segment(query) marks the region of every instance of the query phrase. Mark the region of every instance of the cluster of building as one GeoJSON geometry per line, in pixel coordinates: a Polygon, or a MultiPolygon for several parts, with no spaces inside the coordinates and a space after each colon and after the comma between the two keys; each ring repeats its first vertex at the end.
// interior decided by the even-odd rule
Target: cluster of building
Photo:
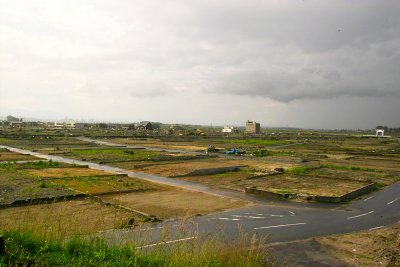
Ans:
{"type": "Polygon", "coordinates": [[[0,125],[12,128],[21,128],[28,127],[35,128],[35,127],[39,128],[60,129],[74,129],[76,128],[76,124],[75,122],[71,120],[61,121],[50,122],[34,121],[25,121],[21,118],[19,118],[11,116],[7,116],[6,120],[0,121],[0,125]]]}
{"type": "MultiPolygon", "coordinates": [[[[247,120],[249,121],[246,122],[246,126],[245,130],[246,134],[260,134],[261,132],[261,130],[260,123],[255,122],[247,120]]],[[[236,133],[240,132],[238,130],[231,126],[226,126],[222,129],[222,133],[227,134],[236,133]]]]}

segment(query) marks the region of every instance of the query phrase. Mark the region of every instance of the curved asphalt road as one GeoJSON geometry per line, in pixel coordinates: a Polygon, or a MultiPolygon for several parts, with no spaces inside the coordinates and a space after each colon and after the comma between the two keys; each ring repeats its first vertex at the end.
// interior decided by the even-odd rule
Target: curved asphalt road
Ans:
{"type": "MultiPolygon", "coordinates": [[[[359,230],[377,229],[400,221],[400,183],[396,183],[380,191],[377,191],[349,204],[337,205],[287,202],[257,201],[255,206],[248,207],[202,216],[195,217],[189,221],[184,222],[176,221],[169,221],[156,224],[147,224],[131,230],[121,230],[107,231],[99,234],[112,242],[119,244],[135,240],[145,247],[149,247],[159,244],[182,242],[188,241],[203,235],[212,234],[218,231],[223,231],[228,237],[235,239],[238,235],[240,226],[242,231],[249,234],[256,233],[260,236],[268,236],[267,243],[298,240],[321,235],[343,233],[359,230]],[[165,229],[169,229],[168,240],[162,238],[165,229]]],[[[16,152],[29,154],[46,159],[89,166],[91,168],[117,173],[125,173],[131,176],[159,183],[167,184],[201,192],[228,197],[234,197],[249,199],[244,193],[221,190],[215,190],[198,184],[152,175],[131,172],[118,168],[75,160],[57,156],[53,156],[29,151],[5,146],[0,146],[16,152]]]]}

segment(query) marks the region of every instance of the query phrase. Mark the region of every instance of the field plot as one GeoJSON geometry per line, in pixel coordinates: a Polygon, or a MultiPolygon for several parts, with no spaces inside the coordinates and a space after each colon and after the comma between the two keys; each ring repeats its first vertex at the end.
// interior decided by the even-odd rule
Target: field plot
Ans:
{"type": "Polygon", "coordinates": [[[117,195],[104,196],[104,199],[110,202],[145,212],[163,219],[174,217],[183,217],[204,214],[229,209],[237,208],[248,204],[247,202],[239,200],[234,200],[227,198],[218,197],[198,192],[187,191],[187,190],[166,187],[164,188],[153,192],[133,193],[117,195]]]}
{"type": "Polygon", "coordinates": [[[346,234],[322,237],[315,238],[317,241],[327,247],[328,249],[334,256],[343,261],[350,266],[400,266],[400,224],[372,231],[365,231],[346,234]]]}
{"type": "Polygon", "coordinates": [[[188,141],[175,142],[167,141],[163,141],[159,139],[143,139],[121,138],[112,138],[110,139],[104,139],[101,141],[106,141],[123,145],[133,145],[138,146],[168,149],[176,150],[193,151],[205,151],[208,146],[204,144],[198,144],[188,141]]]}
{"type": "Polygon", "coordinates": [[[1,151],[0,149],[0,162],[3,161],[24,161],[35,160],[39,160],[39,158],[29,155],[14,152],[6,151],[1,151]]]}
{"type": "Polygon", "coordinates": [[[57,168],[35,169],[27,169],[22,172],[35,177],[46,178],[59,178],[72,177],[95,176],[109,176],[113,174],[105,172],[104,171],[87,168],[70,168],[67,167],[63,168],[57,168]]]}
{"type": "Polygon", "coordinates": [[[70,201],[21,207],[17,207],[0,209],[0,229],[4,230],[8,229],[29,230],[39,234],[45,234],[49,236],[63,238],[71,234],[85,234],[105,230],[125,227],[130,219],[136,217],[132,213],[122,209],[118,209],[111,206],[105,206],[90,200],[76,200],[70,201]]]}
{"type": "Polygon", "coordinates": [[[122,191],[131,191],[140,192],[153,190],[157,190],[159,187],[154,184],[134,178],[114,175],[115,176],[93,176],[81,177],[63,178],[52,180],[49,182],[57,187],[61,187],[72,188],[80,192],[96,195],[103,194],[108,193],[106,194],[116,193],[122,191]]]}
{"type": "Polygon", "coordinates": [[[35,137],[27,137],[20,139],[0,138],[0,144],[15,147],[32,150],[38,150],[36,151],[45,150],[61,150],[66,148],[83,147],[97,147],[97,145],[93,143],[89,142],[82,141],[74,138],[68,137],[39,136],[35,137]]]}
{"type": "Polygon", "coordinates": [[[278,193],[290,193],[299,195],[310,196],[320,195],[327,196],[339,196],[364,186],[368,184],[357,181],[324,178],[320,177],[315,177],[311,175],[292,175],[288,174],[254,177],[254,173],[244,170],[240,171],[206,176],[194,176],[179,178],[188,181],[197,182],[205,185],[241,191],[244,191],[245,187],[250,187],[255,186],[260,189],[278,193]]]}
{"type": "Polygon", "coordinates": [[[45,183],[42,181],[33,178],[27,175],[24,175],[14,169],[7,164],[7,165],[0,164],[0,204],[7,204],[19,199],[33,198],[48,197],[55,197],[69,195],[75,193],[61,186],[50,185],[45,183]]]}
{"type": "Polygon", "coordinates": [[[207,170],[213,171],[219,168],[225,168],[230,167],[234,168],[238,166],[244,166],[242,162],[234,160],[213,159],[211,160],[201,160],[193,161],[179,162],[167,164],[161,164],[145,167],[140,168],[140,171],[146,173],[155,174],[167,177],[190,175],[190,174],[200,170],[207,172],[207,170]]]}
{"type": "Polygon", "coordinates": [[[152,161],[156,162],[163,161],[170,161],[190,159],[194,159],[199,158],[198,156],[172,153],[149,151],[150,150],[138,149],[112,148],[98,148],[96,149],[75,149],[65,153],[65,156],[85,161],[88,161],[100,163],[128,162],[146,161],[150,162],[152,161]]]}
{"type": "Polygon", "coordinates": [[[391,157],[387,157],[361,156],[353,156],[345,155],[340,158],[332,158],[321,160],[321,164],[330,164],[340,166],[352,166],[359,167],[365,169],[371,169],[384,171],[391,172],[400,172],[400,159],[391,157]]]}

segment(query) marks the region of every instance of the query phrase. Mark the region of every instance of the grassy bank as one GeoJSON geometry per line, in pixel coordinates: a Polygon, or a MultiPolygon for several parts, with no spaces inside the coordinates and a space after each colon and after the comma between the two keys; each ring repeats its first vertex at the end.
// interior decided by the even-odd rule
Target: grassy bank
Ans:
{"type": "Polygon", "coordinates": [[[112,247],[106,244],[103,239],[95,238],[89,240],[77,237],[72,238],[65,242],[57,240],[51,240],[43,238],[29,232],[7,231],[2,233],[5,245],[5,252],[0,257],[0,266],[267,266],[266,252],[257,245],[255,239],[249,240],[245,235],[237,242],[228,242],[218,238],[210,238],[200,241],[197,238],[190,242],[178,243],[166,246],[164,245],[156,246],[151,249],[136,248],[132,246],[112,247]]]}

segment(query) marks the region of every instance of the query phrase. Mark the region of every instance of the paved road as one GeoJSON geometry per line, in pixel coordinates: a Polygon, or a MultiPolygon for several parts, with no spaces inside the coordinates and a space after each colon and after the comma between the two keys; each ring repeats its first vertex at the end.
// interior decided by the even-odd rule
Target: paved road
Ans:
{"type": "MultiPolygon", "coordinates": [[[[201,236],[214,233],[218,231],[222,231],[232,238],[237,238],[239,225],[245,233],[256,233],[260,236],[268,236],[268,242],[280,242],[303,239],[320,235],[343,233],[359,230],[377,229],[400,221],[400,182],[379,191],[375,192],[366,196],[362,199],[355,201],[348,205],[310,204],[287,202],[257,201],[257,205],[219,213],[196,217],[186,222],[170,221],[157,224],[144,225],[140,228],[132,230],[116,230],[112,232],[105,232],[101,234],[112,242],[122,243],[134,240],[142,240],[143,246],[151,246],[161,242],[164,230],[169,229],[170,234],[167,242],[185,242],[201,236]]],[[[43,158],[62,162],[87,165],[91,168],[118,173],[125,173],[131,176],[155,182],[168,184],[212,194],[233,197],[242,197],[247,195],[237,192],[230,192],[223,190],[214,190],[198,184],[152,175],[131,172],[114,167],[43,154],[15,148],[0,146],[7,148],[12,151],[29,154],[43,158]]]]}

